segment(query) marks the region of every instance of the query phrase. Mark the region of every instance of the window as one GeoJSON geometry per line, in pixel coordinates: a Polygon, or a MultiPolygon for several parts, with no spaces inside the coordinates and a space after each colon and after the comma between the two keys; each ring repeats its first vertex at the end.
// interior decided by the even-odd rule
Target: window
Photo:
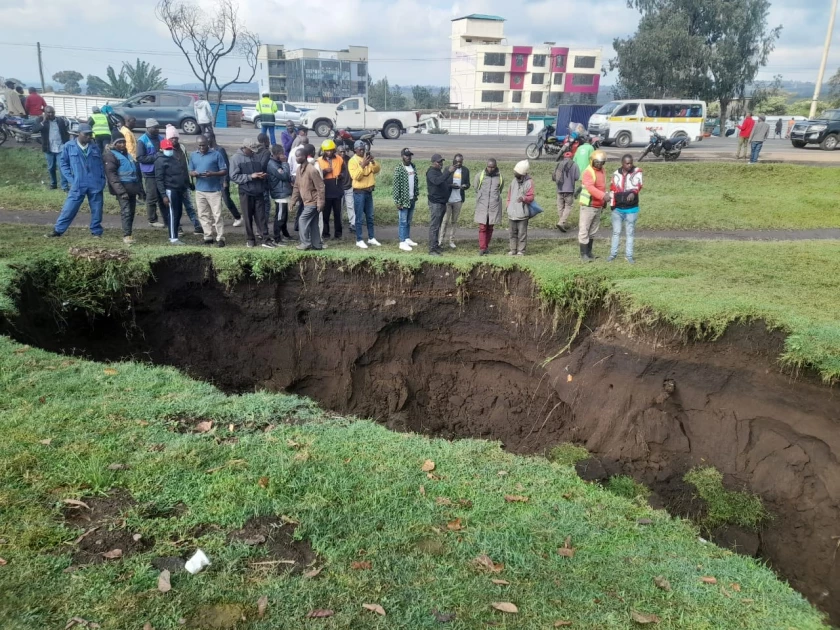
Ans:
{"type": "Polygon", "coordinates": [[[284,52],[285,51],[281,49],[276,51],[276,58],[279,59],[285,59],[284,52]]]}
{"type": "Polygon", "coordinates": [[[484,53],[484,65],[489,66],[504,66],[505,62],[506,54],[504,53],[484,53]]]}
{"type": "Polygon", "coordinates": [[[564,93],[560,92],[551,92],[549,100],[548,107],[552,109],[557,107],[561,104],[564,93]]]}
{"type": "Polygon", "coordinates": [[[468,38],[465,41],[468,43],[472,43],[473,40],[468,38]]]}
{"type": "Polygon", "coordinates": [[[484,72],[482,82],[485,83],[504,83],[504,72],[484,72]]]}
{"type": "Polygon", "coordinates": [[[268,65],[268,71],[270,75],[282,75],[286,73],[286,62],[284,61],[269,60],[268,65]]]}
{"type": "Polygon", "coordinates": [[[596,56],[576,56],[574,66],[576,68],[595,68],[596,56]]]}
{"type": "Polygon", "coordinates": [[[596,75],[592,74],[577,74],[573,76],[572,85],[577,86],[593,86],[596,75]]]}
{"type": "Polygon", "coordinates": [[[565,67],[566,63],[566,56],[564,55],[557,55],[556,57],[555,55],[554,67],[557,68],[561,68],[565,67]]]}
{"type": "Polygon", "coordinates": [[[166,94],[162,94],[160,97],[159,105],[163,107],[186,107],[192,104],[192,99],[188,96],[182,96],[166,94]]]}
{"type": "Polygon", "coordinates": [[[612,115],[616,117],[625,116],[633,116],[637,115],[638,107],[638,103],[629,103],[622,106],[613,113],[612,115]]]}
{"type": "Polygon", "coordinates": [[[553,75],[553,81],[552,81],[554,85],[563,85],[564,79],[564,74],[560,73],[557,73],[553,75]]]}
{"type": "Polygon", "coordinates": [[[345,102],[337,108],[337,111],[359,111],[359,99],[352,99],[345,102]]]}
{"type": "Polygon", "coordinates": [[[531,77],[532,78],[532,82],[530,82],[534,85],[543,85],[544,83],[544,73],[533,73],[531,77]]]}
{"type": "Polygon", "coordinates": [[[502,103],[503,101],[504,91],[499,90],[497,91],[482,91],[481,102],[486,103],[502,103]]]}
{"type": "Polygon", "coordinates": [[[148,94],[140,97],[137,101],[137,105],[153,106],[157,104],[157,100],[155,94],[148,94]]]}
{"type": "Polygon", "coordinates": [[[288,112],[295,113],[300,111],[293,105],[286,103],[283,104],[283,105],[286,112],[288,112]]]}
{"type": "Polygon", "coordinates": [[[530,97],[530,103],[535,104],[543,104],[543,92],[531,92],[530,97]]]}
{"type": "Polygon", "coordinates": [[[523,83],[523,76],[520,74],[516,74],[514,75],[513,76],[513,82],[514,86],[519,87],[521,87],[523,83]]]}
{"type": "Polygon", "coordinates": [[[512,93],[512,103],[521,103],[522,101],[522,92],[520,91],[516,91],[512,93]]]}
{"type": "Polygon", "coordinates": [[[366,63],[359,63],[357,66],[357,76],[361,78],[367,77],[366,76],[366,63]]]}
{"type": "Polygon", "coordinates": [[[533,60],[533,67],[545,67],[546,63],[546,55],[534,55],[533,60]]]}
{"type": "Polygon", "coordinates": [[[515,66],[520,68],[524,68],[526,64],[526,56],[523,54],[516,54],[514,60],[514,64],[515,66]]]}
{"type": "Polygon", "coordinates": [[[647,118],[648,117],[659,117],[661,108],[661,104],[655,104],[649,103],[644,105],[647,118]]]}

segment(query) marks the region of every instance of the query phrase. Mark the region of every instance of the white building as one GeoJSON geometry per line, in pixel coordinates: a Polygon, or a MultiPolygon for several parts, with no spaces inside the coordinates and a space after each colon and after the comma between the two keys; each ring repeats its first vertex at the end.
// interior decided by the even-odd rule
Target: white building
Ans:
{"type": "Polygon", "coordinates": [[[450,101],[461,109],[553,109],[563,103],[596,103],[601,71],[601,49],[574,49],[547,44],[536,46],[510,45],[504,36],[504,18],[490,15],[472,14],[452,21],[451,42],[450,101]]]}

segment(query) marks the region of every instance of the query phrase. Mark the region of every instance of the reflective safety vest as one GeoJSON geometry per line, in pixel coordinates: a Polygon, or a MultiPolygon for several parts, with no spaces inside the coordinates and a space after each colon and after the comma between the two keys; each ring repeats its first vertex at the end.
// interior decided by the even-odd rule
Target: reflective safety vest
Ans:
{"type": "Polygon", "coordinates": [[[92,132],[94,136],[111,135],[110,124],[109,126],[107,115],[100,113],[96,113],[91,116],[93,123],[92,132]]]}
{"type": "Polygon", "coordinates": [[[275,116],[274,115],[278,110],[276,103],[269,98],[264,97],[259,100],[256,105],[256,113],[260,115],[260,121],[263,125],[272,126],[276,124],[275,116]]]}
{"type": "MultiPolygon", "coordinates": [[[[591,206],[591,194],[584,185],[581,190],[580,199],[580,204],[583,206],[591,206]]],[[[590,173],[592,178],[593,182],[597,182],[597,173],[595,169],[590,164],[584,171],[584,173],[581,177],[581,181],[583,181],[583,176],[588,172],[590,173]]],[[[604,177],[605,186],[606,186],[607,178],[605,172],[604,177]]]]}
{"type": "MultiPolygon", "coordinates": [[[[480,189],[482,185],[485,178],[486,173],[486,169],[482,169],[479,178],[478,185],[476,189],[476,193],[480,189]]],[[[504,187],[504,181],[503,177],[500,171],[499,176],[500,181],[499,188],[500,195],[504,187]]]]}

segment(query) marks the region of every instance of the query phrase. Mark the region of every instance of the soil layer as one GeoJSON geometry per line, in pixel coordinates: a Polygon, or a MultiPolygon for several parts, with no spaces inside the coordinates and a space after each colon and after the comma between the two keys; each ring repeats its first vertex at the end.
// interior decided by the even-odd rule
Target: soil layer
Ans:
{"type": "Polygon", "coordinates": [[[793,380],[776,365],[783,338],[759,325],[737,325],[715,343],[688,341],[670,329],[630,330],[601,309],[585,323],[570,350],[543,368],[541,363],[565,345],[574,324],[569,314],[546,308],[528,274],[482,266],[464,276],[449,267],[427,266],[414,273],[345,267],[312,258],[276,277],[224,286],[218,281],[209,258],[191,255],[165,258],[155,263],[152,281],[130,300],[130,309],[100,319],[84,313],[64,314],[67,324],[60,329],[37,287],[22,285],[19,320],[6,323],[7,332],[22,341],[58,352],[80,353],[98,360],[135,359],[176,366],[227,391],[284,390],[313,398],[330,410],[374,418],[392,428],[449,437],[493,438],[515,453],[542,453],[559,442],[579,442],[593,453],[609,474],[625,473],[650,486],[666,507],[689,512],[681,478],[694,465],[712,465],[724,473],[727,486],[759,493],[773,517],[758,537],[758,553],[798,590],[840,622],[840,561],[837,556],[840,515],[840,399],[838,393],[806,375],[793,380]]]}

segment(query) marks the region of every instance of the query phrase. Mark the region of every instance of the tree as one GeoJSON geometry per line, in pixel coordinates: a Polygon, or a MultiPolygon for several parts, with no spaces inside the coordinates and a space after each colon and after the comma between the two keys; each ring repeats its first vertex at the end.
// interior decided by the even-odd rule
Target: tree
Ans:
{"type": "Polygon", "coordinates": [[[384,78],[374,82],[371,77],[369,79],[368,98],[368,104],[375,109],[384,110],[388,104],[388,96],[390,92],[390,86],[386,75],[384,78]]]}
{"type": "Polygon", "coordinates": [[[450,107],[450,89],[446,87],[440,87],[438,93],[434,107],[437,108],[441,108],[445,109],[450,107]]]}
{"type": "Polygon", "coordinates": [[[81,89],[79,82],[84,78],[82,74],[76,71],[68,70],[55,73],[52,77],[53,80],[63,85],[63,90],[68,94],[81,94],[81,89]]]}
{"type": "Polygon", "coordinates": [[[828,81],[828,95],[831,101],[832,107],[840,107],[840,68],[839,68],[828,81]]]}
{"type": "Polygon", "coordinates": [[[428,88],[424,86],[416,85],[412,87],[412,95],[414,103],[414,108],[419,109],[430,109],[434,107],[434,98],[428,88]]]}
{"type": "Polygon", "coordinates": [[[203,86],[205,99],[209,100],[210,89],[215,86],[218,94],[217,103],[221,103],[222,91],[233,84],[249,84],[255,76],[257,64],[257,53],[260,43],[259,37],[247,29],[238,17],[237,2],[233,0],[219,0],[215,14],[203,7],[184,0],[160,0],[156,7],[156,17],[166,25],[175,44],[184,55],[193,73],[203,86]],[[226,56],[234,54],[245,58],[245,76],[250,71],[248,78],[244,78],[242,66],[238,66],[235,76],[230,81],[221,82],[217,73],[218,65],[226,56]]]}
{"type": "Polygon", "coordinates": [[[627,0],[628,6],[639,10],[642,15],[637,33],[626,40],[616,39],[614,43],[617,55],[610,63],[610,68],[619,71],[619,87],[629,96],[650,97],[665,94],[720,102],[721,111],[725,112],[733,98],[744,95],[747,86],[752,82],[772,51],[782,27],[768,28],[769,0],[627,0]]]}
{"type": "Polygon", "coordinates": [[[134,93],[159,90],[164,90],[167,86],[167,80],[162,77],[162,70],[155,66],[138,58],[135,65],[123,61],[121,75],[124,72],[129,82],[134,93]]]}

